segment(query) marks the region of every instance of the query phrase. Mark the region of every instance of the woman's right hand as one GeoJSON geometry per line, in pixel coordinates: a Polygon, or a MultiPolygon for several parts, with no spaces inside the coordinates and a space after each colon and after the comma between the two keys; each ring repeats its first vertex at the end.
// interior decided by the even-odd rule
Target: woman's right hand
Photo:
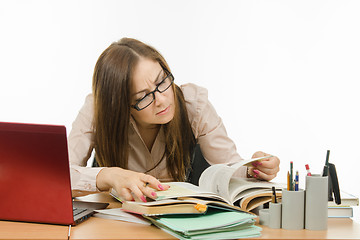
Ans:
{"type": "Polygon", "coordinates": [[[161,182],[152,176],[146,174],[124,169],[117,167],[109,167],[107,168],[103,168],[98,174],[96,180],[97,188],[101,191],[105,191],[111,188],[115,189],[119,196],[121,198],[125,200],[133,200],[146,202],[146,196],[155,200],[157,196],[155,190],[167,190],[169,186],[161,183],[161,182]]]}

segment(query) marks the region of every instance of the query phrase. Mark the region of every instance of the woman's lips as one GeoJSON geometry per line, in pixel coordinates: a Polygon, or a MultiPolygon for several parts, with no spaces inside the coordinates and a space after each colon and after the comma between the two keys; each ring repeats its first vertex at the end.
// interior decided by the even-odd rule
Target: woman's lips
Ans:
{"type": "Polygon", "coordinates": [[[165,114],[169,111],[170,107],[169,105],[168,107],[161,111],[156,114],[159,115],[164,115],[165,114]]]}

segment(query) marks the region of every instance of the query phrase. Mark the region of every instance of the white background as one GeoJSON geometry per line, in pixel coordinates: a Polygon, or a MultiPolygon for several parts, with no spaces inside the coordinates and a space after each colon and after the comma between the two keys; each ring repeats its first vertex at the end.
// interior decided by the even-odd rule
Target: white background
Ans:
{"type": "Polygon", "coordinates": [[[275,180],[285,182],[290,160],[294,162],[294,170],[299,170],[301,185],[304,186],[305,164],[309,164],[313,173],[320,173],[325,160],[327,148],[331,150],[330,161],[336,165],[341,189],[356,195],[360,195],[358,184],[360,155],[359,151],[360,117],[359,105],[360,53],[360,1],[321,1],[315,0],[305,1],[223,1],[196,1],[192,0],[158,1],[87,1],[65,0],[60,1],[0,0],[0,78],[1,83],[0,106],[0,121],[44,123],[65,125],[70,133],[71,125],[91,88],[93,68],[100,53],[114,41],[124,37],[133,37],[152,45],[162,53],[170,65],[177,84],[192,82],[205,87],[209,90],[209,97],[226,125],[229,136],[236,142],[240,155],[249,159],[254,151],[260,150],[277,155],[281,160],[281,171],[275,180]]]}

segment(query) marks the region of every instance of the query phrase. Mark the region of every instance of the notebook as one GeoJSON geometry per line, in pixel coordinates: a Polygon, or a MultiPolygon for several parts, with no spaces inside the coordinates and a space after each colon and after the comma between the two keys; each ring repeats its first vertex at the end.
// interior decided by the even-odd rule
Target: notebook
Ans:
{"type": "Polygon", "coordinates": [[[52,125],[0,122],[0,220],[23,221],[29,222],[44,223],[67,225],[75,225],[83,221],[93,214],[95,209],[105,208],[108,204],[106,203],[88,203],[73,201],[71,193],[71,186],[66,131],[65,126],[52,125]],[[73,212],[82,212],[77,215],[73,212]]]}

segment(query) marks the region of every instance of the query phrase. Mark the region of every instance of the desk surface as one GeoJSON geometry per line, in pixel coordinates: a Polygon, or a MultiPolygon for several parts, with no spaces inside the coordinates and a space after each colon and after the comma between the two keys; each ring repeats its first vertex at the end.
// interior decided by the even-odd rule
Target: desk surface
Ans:
{"type": "MultiPolygon", "coordinates": [[[[78,225],[71,228],[71,235],[70,239],[175,239],[175,238],[154,226],[149,226],[138,224],[93,217],[78,225]]],[[[327,231],[290,230],[276,229],[272,229],[267,227],[261,226],[263,228],[262,235],[257,239],[346,239],[360,239],[360,224],[355,223],[350,219],[337,219],[329,219],[327,231]]],[[[45,224],[26,223],[5,221],[0,221],[0,239],[67,239],[68,233],[68,226],[61,226],[45,224]]],[[[91,201],[110,202],[109,207],[118,207],[121,205],[107,194],[101,193],[78,198],[82,200],[91,201]]]]}

